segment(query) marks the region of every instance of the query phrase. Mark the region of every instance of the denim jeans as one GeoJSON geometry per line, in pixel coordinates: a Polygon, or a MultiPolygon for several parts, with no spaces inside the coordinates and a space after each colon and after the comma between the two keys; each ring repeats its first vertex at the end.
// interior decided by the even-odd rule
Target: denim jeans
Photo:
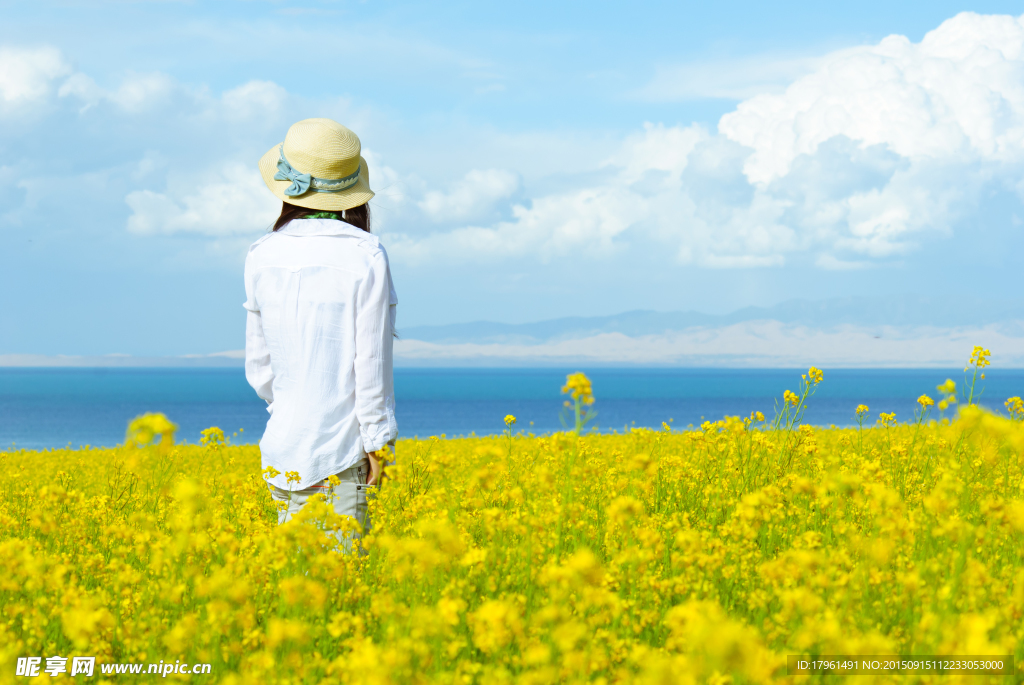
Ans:
{"type": "Polygon", "coordinates": [[[370,522],[367,513],[367,500],[368,488],[366,481],[369,470],[368,459],[364,461],[337,474],[340,483],[332,487],[326,479],[315,485],[305,489],[288,491],[268,484],[273,500],[288,504],[279,508],[279,525],[289,521],[306,503],[314,494],[322,494],[337,514],[355,518],[362,526],[362,533],[340,534],[330,533],[339,539],[346,551],[350,551],[354,540],[357,540],[370,530],[370,522]]]}

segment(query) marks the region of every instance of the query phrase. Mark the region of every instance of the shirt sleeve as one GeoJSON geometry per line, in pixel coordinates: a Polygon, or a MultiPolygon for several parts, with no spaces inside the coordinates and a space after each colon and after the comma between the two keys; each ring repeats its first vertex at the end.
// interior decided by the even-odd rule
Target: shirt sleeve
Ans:
{"type": "Polygon", "coordinates": [[[269,403],[273,403],[273,393],[272,388],[274,376],[271,364],[269,349],[264,336],[262,325],[262,317],[260,312],[249,311],[247,315],[246,332],[246,346],[245,365],[246,379],[255,390],[258,396],[269,403]]]}
{"type": "Polygon", "coordinates": [[[243,306],[247,311],[245,358],[245,367],[246,379],[260,397],[269,403],[273,402],[272,384],[274,376],[271,364],[269,349],[263,332],[262,317],[255,299],[253,275],[247,258],[245,272],[245,280],[246,300],[243,306]]]}
{"type": "Polygon", "coordinates": [[[391,302],[393,291],[386,253],[382,251],[374,260],[356,295],[355,403],[364,449],[367,453],[377,451],[397,437],[397,427],[394,416],[393,377],[393,326],[394,308],[391,302]]]}

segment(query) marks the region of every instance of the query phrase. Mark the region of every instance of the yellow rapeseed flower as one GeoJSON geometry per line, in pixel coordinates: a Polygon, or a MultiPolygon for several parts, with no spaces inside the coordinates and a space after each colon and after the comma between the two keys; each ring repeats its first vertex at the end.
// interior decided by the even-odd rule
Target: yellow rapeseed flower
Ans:
{"type": "Polygon", "coordinates": [[[515,638],[522,632],[522,622],[517,608],[509,602],[500,600],[487,600],[468,618],[473,630],[473,642],[482,652],[490,654],[510,645],[515,638]]]}
{"type": "Polygon", "coordinates": [[[987,349],[981,346],[974,346],[972,353],[965,371],[972,365],[974,365],[979,369],[986,367],[990,365],[990,360],[991,352],[987,349]]]}
{"type": "Polygon", "coordinates": [[[1005,406],[1010,414],[1011,418],[1017,419],[1024,418],[1024,401],[1020,396],[1015,396],[1007,399],[1005,403],[1005,406]]]}
{"type": "Polygon", "coordinates": [[[223,430],[215,426],[203,430],[201,432],[200,445],[214,448],[227,443],[223,430]]]}
{"type": "Polygon", "coordinates": [[[506,426],[510,426],[516,423],[516,417],[512,415],[506,415],[504,419],[504,422],[506,426]]]}
{"type": "Polygon", "coordinates": [[[859,416],[869,413],[869,406],[862,404],[858,404],[855,410],[856,414],[859,416]]]}
{"type": "Polygon", "coordinates": [[[171,422],[163,413],[147,413],[132,420],[127,430],[126,437],[126,445],[142,447],[151,444],[158,435],[160,438],[159,445],[170,446],[174,444],[174,435],[178,426],[171,422]]]}
{"type": "Polygon", "coordinates": [[[573,400],[578,399],[585,405],[589,405],[594,403],[595,399],[592,393],[591,382],[584,373],[578,372],[567,376],[566,384],[562,389],[562,393],[570,393],[573,400]]]}
{"type": "Polygon", "coordinates": [[[917,399],[917,403],[924,409],[927,409],[935,404],[934,400],[927,395],[923,394],[917,399]]]}

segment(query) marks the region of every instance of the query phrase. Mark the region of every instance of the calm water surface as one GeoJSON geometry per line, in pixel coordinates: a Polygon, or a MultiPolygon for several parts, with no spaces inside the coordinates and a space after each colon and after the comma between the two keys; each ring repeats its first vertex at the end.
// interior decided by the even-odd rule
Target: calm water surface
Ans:
{"type": "MultiPolygon", "coordinates": [[[[7,369],[0,369],[0,450],[13,444],[30,449],[88,444],[110,446],[123,442],[127,421],[144,412],[163,412],[180,426],[179,439],[198,442],[200,430],[216,424],[229,433],[238,432],[235,442],[258,442],[266,423],[265,403],[247,386],[242,369],[7,369]]],[[[517,428],[539,434],[563,429],[559,418],[564,398],[559,392],[567,373],[581,369],[401,369],[395,369],[398,421],[402,437],[501,433],[503,416],[510,413],[519,418],[517,428]]],[[[728,415],[746,415],[757,409],[771,417],[776,401],[786,389],[796,390],[801,370],[635,369],[583,369],[593,381],[600,430],[611,431],[634,425],[656,427],[671,419],[677,428],[728,415]]],[[[818,425],[850,425],[854,408],[860,402],[870,406],[873,420],[879,411],[895,411],[900,421],[912,418],[916,398],[924,392],[936,397],[935,386],[949,377],[962,383],[963,370],[825,369],[825,379],[810,402],[804,421],[818,425]]],[[[987,374],[982,404],[999,410],[1007,396],[1024,395],[1024,370],[993,370],[987,374]]]]}

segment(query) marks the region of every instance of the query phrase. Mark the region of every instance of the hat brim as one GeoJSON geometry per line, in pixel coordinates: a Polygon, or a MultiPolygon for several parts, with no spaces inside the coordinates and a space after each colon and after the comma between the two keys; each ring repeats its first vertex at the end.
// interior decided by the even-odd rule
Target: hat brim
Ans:
{"type": "Polygon", "coordinates": [[[276,145],[259,160],[259,168],[262,178],[272,193],[284,202],[301,207],[325,210],[347,210],[366,203],[375,196],[369,185],[369,174],[366,160],[360,155],[361,171],[358,180],[353,186],[337,192],[318,192],[310,190],[300,196],[286,196],[283,191],[291,185],[290,181],[279,181],[274,179],[280,154],[280,145],[276,145]]]}

